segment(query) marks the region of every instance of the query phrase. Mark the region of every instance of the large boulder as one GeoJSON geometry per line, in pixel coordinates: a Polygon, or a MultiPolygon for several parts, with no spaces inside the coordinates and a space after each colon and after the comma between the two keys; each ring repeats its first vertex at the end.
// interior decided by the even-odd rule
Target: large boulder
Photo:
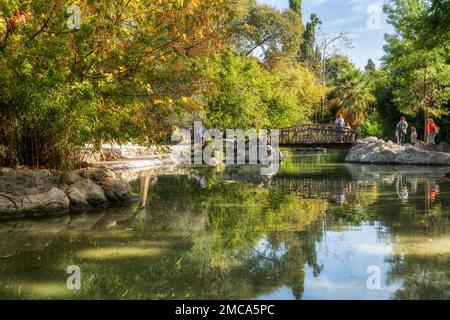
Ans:
{"type": "Polygon", "coordinates": [[[86,178],[84,178],[74,183],[71,187],[72,192],[76,188],[82,196],[90,205],[97,206],[104,204],[108,201],[106,197],[102,188],[91,180],[86,178]]]}
{"type": "Polygon", "coordinates": [[[7,216],[20,217],[28,215],[60,213],[66,212],[69,209],[70,201],[64,192],[54,187],[47,191],[43,191],[32,194],[10,194],[0,193],[0,216],[7,216]]]}
{"type": "Polygon", "coordinates": [[[369,137],[360,141],[357,145],[352,148],[346,158],[347,162],[373,163],[386,164],[405,164],[428,165],[450,165],[450,154],[440,152],[436,152],[424,150],[411,145],[401,146],[395,144],[391,141],[387,142],[373,137],[369,137]]]}
{"type": "Polygon", "coordinates": [[[103,188],[104,191],[106,196],[110,201],[115,202],[126,202],[131,200],[132,198],[132,192],[129,183],[123,180],[115,180],[111,181],[108,181],[104,183],[103,188]]]}
{"type": "Polygon", "coordinates": [[[98,182],[103,182],[112,180],[116,179],[116,175],[115,172],[110,169],[106,168],[100,168],[92,173],[91,175],[92,179],[98,182]]]}
{"type": "Polygon", "coordinates": [[[82,205],[88,205],[88,202],[85,197],[80,191],[80,190],[75,187],[71,186],[66,190],[66,194],[70,200],[71,204],[75,206],[82,205]]]}

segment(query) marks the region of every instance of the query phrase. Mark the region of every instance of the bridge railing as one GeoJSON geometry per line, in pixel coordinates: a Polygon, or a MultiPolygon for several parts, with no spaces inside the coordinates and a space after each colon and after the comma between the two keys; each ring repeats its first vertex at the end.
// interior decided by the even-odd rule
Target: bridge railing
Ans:
{"type": "Polygon", "coordinates": [[[352,129],[339,127],[333,125],[311,124],[309,125],[299,125],[280,129],[280,145],[316,145],[339,144],[355,144],[359,138],[358,133],[352,129]]]}

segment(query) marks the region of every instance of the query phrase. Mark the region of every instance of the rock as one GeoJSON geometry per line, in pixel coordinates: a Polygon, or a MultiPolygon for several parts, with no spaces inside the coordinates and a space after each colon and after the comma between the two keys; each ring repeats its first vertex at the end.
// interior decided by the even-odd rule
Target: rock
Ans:
{"type": "Polygon", "coordinates": [[[70,200],[62,191],[54,187],[45,192],[40,192],[35,194],[23,195],[16,195],[0,193],[0,212],[2,215],[19,217],[31,214],[33,215],[38,214],[63,213],[68,211],[70,200]]]}
{"type": "Polygon", "coordinates": [[[429,145],[424,145],[423,148],[424,149],[428,151],[441,152],[443,152],[450,153],[450,145],[444,142],[443,142],[439,144],[429,145]]]}
{"type": "Polygon", "coordinates": [[[80,180],[81,179],[80,175],[74,172],[69,172],[65,174],[65,182],[70,185],[80,180]]]}
{"type": "Polygon", "coordinates": [[[357,145],[352,148],[346,158],[346,161],[351,162],[371,163],[390,164],[409,164],[426,165],[430,164],[441,165],[450,165],[450,154],[439,152],[434,152],[421,149],[411,145],[405,146],[400,146],[395,144],[390,141],[386,142],[373,137],[372,137],[361,140],[357,145]]]}
{"type": "Polygon", "coordinates": [[[47,170],[34,170],[22,169],[0,168],[0,218],[10,218],[23,217],[29,215],[63,213],[68,212],[70,205],[84,210],[83,205],[99,206],[107,203],[108,199],[113,202],[120,202],[131,201],[132,197],[131,188],[127,181],[117,180],[115,172],[104,168],[97,170],[85,169],[80,172],[54,173],[47,170]],[[105,194],[107,191],[108,198],[105,194]]]}
{"type": "Polygon", "coordinates": [[[70,187],[66,192],[66,194],[70,200],[71,205],[76,205],[74,206],[81,205],[88,205],[88,202],[85,197],[78,189],[74,187],[70,187]]]}
{"type": "Polygon", "coordinates": [[[99,182],[103,182],[109,180],[115,179],[116,177],[116,176],[115,172],[110,169],[106,168],[102,168],[97,170],[91,175],[93,179],[99,182]]]}
{"type": "Polygon", "coordinates": [[[98,206],[107,202],[107,199],[101,187],[93,182],[89,179],[83,179],[73,184],[73,187],[79,190],[79,191],[89,204],[90,204],[94,206],[98,206]]]}
{"type": "Polygon", "coordinates": [[[91,174],[88,169],[84,169],[78,174],[82,177],[88,179],[91,177],[91,174]]]}
{"type": "Polygon", "coordinates": [[[116,202],[124,202],[129,201],[132,199],[132,195],[131,188],[128,182],[121,180],[115,180],[114,181],[110,181],[106,182],[103,186],[103,189],[107,198],[111,201],[116,202]]]}

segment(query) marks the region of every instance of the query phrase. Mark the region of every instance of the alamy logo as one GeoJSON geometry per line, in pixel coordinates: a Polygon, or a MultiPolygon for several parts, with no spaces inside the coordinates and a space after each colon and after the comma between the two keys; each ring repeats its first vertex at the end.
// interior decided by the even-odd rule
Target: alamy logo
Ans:
{"type": "Polygon", "coordinates": [[[280,165],[279,134],[279,130],[271,130],[270,133],[266,130],[261,130],[251,129],[247,130],[239,129],[227,129],[224,133],[218,129],[207,129],[203,127],[202,122],[196,120],[193,131],[186,129],[179,129],[172,134],[172,142],[177,142],[182,148],[178,150],[178,155],[184,164],[200,164],[216,165],[224,162],[228,165],[238,164],[242,165],[247,164],[262,164],[261,175],[271,176],[277,173],[280,165]]]}
{"type": "Polygon", "coordinates": [[[80,30],[81,28],[81,8],[75,5],[72,5],[67,8],[67,14],[69,14],[70,15],[66,23],[68,29],[71,30],[80,30]]]}
{"type": "Polygon", "coordinates": [[[372,265],[367,268],[367,274],[371,275],[367,278],[367,288],[370,290],[380,290],[381,288],[381,271],[380,267],[375,265],[372,265]]]}
{"type": "Polygon", "coordinates": [[[371,4],[367,9],[367,14],[371,14],[370,15],[367,21],[367,28],[370,30],[378,30],[382,29],[382,9],[380,5],[376,4],[371,4]]]}
{"type": "Polygon", "coordinates": [[[66,273],[71,275],[67,278],[66,285],[67,289],[72,290],[77,290],[81,289],[81,272],[80,267],[75,265],[72,265],[67,267],[67,269],[66,273]]]}

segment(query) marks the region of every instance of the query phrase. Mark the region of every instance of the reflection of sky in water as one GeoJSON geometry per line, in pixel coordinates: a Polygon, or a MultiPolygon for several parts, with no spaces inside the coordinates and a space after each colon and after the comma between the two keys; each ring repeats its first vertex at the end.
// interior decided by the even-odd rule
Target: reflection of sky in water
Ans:
{"type": "MultiPolygon", "coordinates": [[[[318,277],[314,277],[312,268],[305,264],[305,274],[303,299],[369,299],[390,299],[393,293],[402,287],[402,283],[398,282],[387,284],[387,274],[391,269],[391,265],[388,261],[392,255],[392,245],[380,242],[377,235],[380,231],[379,227],[365,224],[360,227],[346,231],[339,232],[327,231],[326,236],[317,246],[318,262],[324,269],[318,277]],[[372,265],[380,267],[381,273],[381,290],[369,290],[366,283],[370,274],[366,274],[367,268],[372,265]]],[[[295,299],[290,288],[284,286],[270,294],[257,297],[257,299],[273,299],[278,300],[295,299]]]]}
{"type": "Polygon", "coordinates": [[[342,155],[332,153],[285,158],[278,176],[269,179],[261,177],[259,167],[235,166],[224,168],[187,168],[168,176],[147,175],[133,185],[147,201],[127,208],[45,219],[0,223],[0,298],[43,298],[184,299],[293,299],[297,298],[310,299],[448,299],[450,295],[449,269],[450,247],[449,243],[450,181],[444,174],[445,169],[434,167],[396,167],[343,164],[342,155]],[[65,288],[65,270],[68,263],[79,265],[85,274],[83,279],[94,279],[84,283],[81,292],[68,292],[65,288]],[[379,266],[381,273],[381,290],[368,290],[368,266],[379,266]]]}

